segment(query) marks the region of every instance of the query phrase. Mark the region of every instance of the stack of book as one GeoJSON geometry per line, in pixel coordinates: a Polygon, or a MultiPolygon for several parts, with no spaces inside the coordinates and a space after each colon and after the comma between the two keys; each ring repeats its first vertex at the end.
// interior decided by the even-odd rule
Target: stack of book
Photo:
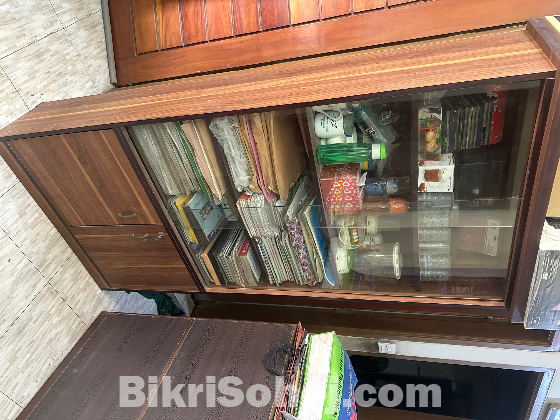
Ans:
{"type": "Polygon", "coordinates": [[[242,287],[254,286],[258,286],[261,275],[261,271],[259,264],[251,246],[248,235],[241,224],[237,222],[230,222],[221,232],[219,236],[206,248],[202,254],[202,258],[214,282],[218,285],[236,284],[242,287]]]}

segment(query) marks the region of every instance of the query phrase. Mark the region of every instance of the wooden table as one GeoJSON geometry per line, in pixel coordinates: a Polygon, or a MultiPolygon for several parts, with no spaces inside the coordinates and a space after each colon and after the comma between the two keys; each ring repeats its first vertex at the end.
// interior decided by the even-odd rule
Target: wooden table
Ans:
{"type": "MultiPolygon", "coordinates": [[[[78,420],[103,419],[125,420],[132,419],[260,419],[270,419],[272,415],[275,382],[275,377],[266,371],[262,361],[264,356],[272,347],[291,342],[297,325],[179,317],[172,317],[103,313],[90,328],[17,419],[61,420],[66,419],[78,420]],[[206,408],[207,376],[216,376],[216,385],[222,377],[236,376],[244,382],[237,388],[244,392],[253,384],[264,384],[270,388],[273,397],[267,405],[259,408],[251,406],[246,400],[238,407],[226,408],[217,402],[215,407],[206,408]],[[143,378],[145,385],[142,390],[147,395],[148,382],[155,382],[154,377],[158,378],[157,407],[148,406],[148,401],[137,407],[121,407],[119,397],[119,380],[120,376],[135,376],[143,378]],[[178,408],[173,402],[170,407],[162,407],[162,376],[170,377],[172,390],[177,384],[205,384],[204,393],[199,394],[197,407],[178,408]]],[[[180,394],[188,406],[188,390],[185,386],[180,394]]],[[[216,396],[221,396],[220,391],[216,388],[216,396]]]]}

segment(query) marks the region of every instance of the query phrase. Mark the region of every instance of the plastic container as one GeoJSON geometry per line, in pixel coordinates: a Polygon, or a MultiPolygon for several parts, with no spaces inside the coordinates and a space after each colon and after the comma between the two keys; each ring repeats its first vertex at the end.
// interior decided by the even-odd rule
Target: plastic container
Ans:
{"type": "Polygon", "coordinates": [[[451,269],[451,263],[450,254],[444,254],[422,253],[422,251],[419,255],[420,264],[420,268],[429,270],[434,269],[451,269]]]}
{"type": "Polygon", "coordinates": [[[343,136],[352,136],[355,129],[354,124],[354,118],[353,114],[342,114],[338,111],[324,111],[315,113],[315,119],[314,123],[315,129],[315,134],[320,138],[327,138],[343,136]]]}
{"type": "Polygon", "coordinates": [[[407,212],[408,208],[406,201],[404,199],[390,198],[380,198],[364,197],[363,201],[362,210],[366,213],[402,213],[407,212]]]}
{"type": "Polygon", "coordinates": [[[382,234],[378,233],[374,234],[370,234],[366,235],[362,244],[366,246],[373,246],[377,244],[382,244],[383,242],[383,238],[382,234]]]}
{"type": "Polygon", "coordinates": [[[390,125],[384,125],[380,124],[378,115],[372,111],[370,107],[367,106],[363,107],[357,104],[352,104],[351,107],[355,120],[358,126],[364,134],[364,142],[366,139],[370,142],[375,143],[380,143],[386,145],[393,143],[398,137],[398,135],[390,125]]]}
{"type": "Polygon", "coordinates": [[[450,242],[419,242],[418,247],[419,245],[419,252],[421,253],[437,255],[441,254],[442,255],[450,255],[450,242]]]}
{"type": "Polygon", "coordinates": [[[374,276],[393,277],[400,280],[401,274],[401,270],[403,263],[399,242],[394,243],[386,243],[376,244],[372,246],[363,246],[358,249],[356,260],[356,267],[355,271],[370,276],[374,276]]]}
{"type": "Polygon", "coordinates": [[[442,269],[420,269],[420,281],[449,281],[451,278],[450,274],[450,270],[442,269]]]}
{"type": "Polygon", "coordinates": [[[451,241],[451,228],[419,228],[418,233],[419,241],[447,242],[451,241]]]}
{"type": "Polygon", "coordinates": [[[351,143],[341,143],[339,144],[333,144],[319,145],[317,149],[317,159],[318,163],[326,165],[336,164],[357,163],[362,163],[371,159],[373,160],[384,159],[387,157],[384,144],[351,143]]]}

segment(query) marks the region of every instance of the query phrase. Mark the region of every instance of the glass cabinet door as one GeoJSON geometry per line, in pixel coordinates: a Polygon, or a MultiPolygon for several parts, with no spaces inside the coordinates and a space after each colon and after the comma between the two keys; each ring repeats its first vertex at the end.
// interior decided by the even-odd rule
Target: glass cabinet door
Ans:
{"type": "Polygon", "coordinates": [[[208,288],[254,288],[266,293],[277,289],[395,296],[503,300],[507,285],[521,196],[537,108],[542,88],[539,81],[430,92],[391,97],[321,103],[314,106],[129,127],[129,132],[177,228],[188,247],[208,288]]]}

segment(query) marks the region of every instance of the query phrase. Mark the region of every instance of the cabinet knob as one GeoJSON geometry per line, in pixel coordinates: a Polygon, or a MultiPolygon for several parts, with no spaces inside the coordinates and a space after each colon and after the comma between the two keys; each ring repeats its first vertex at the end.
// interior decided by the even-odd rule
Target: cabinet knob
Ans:
{"type": "Polygon", "coordinates": [[[118,216],[122,218],[132,218],[137,216],[137,215],[134,211],[134,213],[128,215],[120,213],[118,213],[118,216]]]}
{"type": "Polygon", "coordinates": [[[150,238],[150,234],[146,234],[140,235],[132,234],[132,238],[133,237],[140,240],[148,242],[154,241],[158,241],[164,237],[166,233],[160,232],[159,231],[158,236],[157,236],[153,238],[150,238]]]}

